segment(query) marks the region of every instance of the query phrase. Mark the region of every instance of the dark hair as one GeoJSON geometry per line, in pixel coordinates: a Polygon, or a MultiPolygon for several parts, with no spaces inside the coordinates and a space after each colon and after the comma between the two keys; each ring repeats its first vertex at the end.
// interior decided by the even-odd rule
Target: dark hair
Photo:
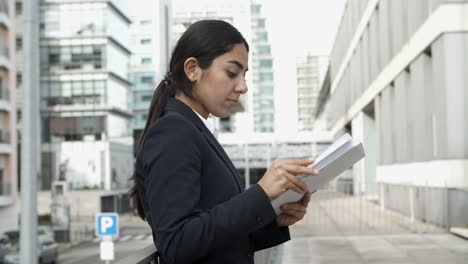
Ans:
{"type": "MultiPolygon", "coordinates": [[[[192,97],[192,83],[185,74],[184,67],[184,63],[188,58],[193,57],[196,59],[200,68],[205,69],[209,67],[215,58],[230,51],[235,44],[244,44],[248,52],[249,47],[247,42],[238,30],[230,24],[221,20],[202,20],[191,25],[181,36],[173,50],[169,66],[169,70],[163,79],[156,88],[150,104],[148,117],[144,128],[139,137],[136,150],[138,154],[146,133],[151,126],[160,116],[166,104],[168,98],[175,96],[177,92],[181,92],[188,97],[192,97]]],[[[130,190],[129,193],[133,200],[140,217],[145,220],[144,212],[138,192],[137,187],[136,175],[134,174],[131,178],[133,185],[130,190]]]]}

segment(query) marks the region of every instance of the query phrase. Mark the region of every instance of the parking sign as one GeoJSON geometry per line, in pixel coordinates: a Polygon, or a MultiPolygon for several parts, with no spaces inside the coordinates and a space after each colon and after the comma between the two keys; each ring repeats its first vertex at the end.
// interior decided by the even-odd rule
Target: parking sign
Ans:
{"type": "Polygon", "coordinates": [[[118,214],[116,213],[98,213],[96,217],[96,236],[112,236],[117,237],[118,235],[119,230],[118,221],[118,214]]]}

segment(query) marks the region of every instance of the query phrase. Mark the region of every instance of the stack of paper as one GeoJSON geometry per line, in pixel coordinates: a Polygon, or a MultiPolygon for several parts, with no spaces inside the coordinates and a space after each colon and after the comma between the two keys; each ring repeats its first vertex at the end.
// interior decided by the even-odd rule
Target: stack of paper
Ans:
{"type": "MultiPolygon", "coordinates": [[[[352,137],[347,132],[336,141],[320,155],[315,159],[314,163],[309,166],[319,170],[319,175],[302,175],[298,176],[305,182],[308,188],[311,193],[324,186],[343,172],[351,167],[365,156],[364,150],[362,144],[354,142],[352,137]]],[[[277,214],[281,214],[280,206],[286,203],[297,202],[304,196],[291,190],[289,190],[284,193],[272,201],[273,208],[277,214]]]]}

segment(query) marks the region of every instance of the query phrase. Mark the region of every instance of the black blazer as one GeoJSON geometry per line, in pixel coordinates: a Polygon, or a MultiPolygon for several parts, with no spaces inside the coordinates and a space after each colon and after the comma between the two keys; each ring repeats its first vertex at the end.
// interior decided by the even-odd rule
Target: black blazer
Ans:
{"type": "Polygon", "coordinates": [[[136,177],[138,189],[147,221],[152,229],[154,243],[159,251],[161,263],[253,263],[253,253],[258,250],[274,246],[290,239],[288,227],[277,227],[275,221],[276,215],[267,196],[261,187],[256,184],[244,191],[237,171],[222,147],[193,110],[182,102],[174,98],[170,98],[161,116],[148,131],[137,155],[136,168],[136,177]]]}

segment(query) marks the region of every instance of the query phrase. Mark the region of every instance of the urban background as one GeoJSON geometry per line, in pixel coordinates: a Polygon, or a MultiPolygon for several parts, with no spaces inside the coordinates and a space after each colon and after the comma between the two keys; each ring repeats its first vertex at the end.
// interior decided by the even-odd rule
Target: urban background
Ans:
{"type": "Polygon", "coordinates": [[[250,44],[248,84],[249,92],[243,96],[231,115],[225,118],[209,117],[215,125],[215,134],[242,176],[242,181],[246,188],[259,181],[273,159],[317,156],[345,132],[364,145],[366,157],[313,196],[308,216],[291,229],[293,240],[281,246],[256,254],[257,263],[468,263],[468,105],[468,4],[467,0],[340,0],[326,1],[208,0],[38,0],[37,10],[39,77],[35,85],[23,73],[30,59],[25,48],[25,3],[20,0],[0,0],[0,261],[18,261],[18,244],[22,207],[22,154],[25,83],[31,83],[36,90],[38,107],[33,122],[37,153],[32,153],[37,167],[37,190],[38,242],[42,244],[38,259],[45,261],[49,258],[60,263],[99,263],[99,239],[94,236],[94,219],[97,212],[119,212],[121,231],[116,243],[116,260],[152,243],[150,228],[135,216],[127,194],[133,169],[135,145],[147,119],[149,104],[156,85],[166,73],[172,48],[183,32],[194,22],[203,19],[223,19],[238,28],[250,44]]]}

